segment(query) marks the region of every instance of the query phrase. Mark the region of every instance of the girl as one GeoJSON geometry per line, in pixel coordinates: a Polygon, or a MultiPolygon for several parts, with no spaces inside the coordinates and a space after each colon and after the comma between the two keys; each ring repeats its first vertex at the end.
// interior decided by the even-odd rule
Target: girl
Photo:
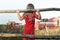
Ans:
{"type": "MultiPolygon", "coordinates": [[[[40,19],[41,17],[38,9],[37,12],[24,12],[23,16],[22,16],[18,13],[20,13],[20,10],[18,10],[16,11],[18,16],[19,20],[21,20],[25,19],[26,25],[25,23],[23,34],[27,34],[34,35],[34,28],[35,18],[40,19]]],[[[34,9],[34,5],[32,4],[28,4],[26,8],[27,9],[34,9]]],[[[23,38],[23,40],[35,40],[33,39],[23,38]]]]}

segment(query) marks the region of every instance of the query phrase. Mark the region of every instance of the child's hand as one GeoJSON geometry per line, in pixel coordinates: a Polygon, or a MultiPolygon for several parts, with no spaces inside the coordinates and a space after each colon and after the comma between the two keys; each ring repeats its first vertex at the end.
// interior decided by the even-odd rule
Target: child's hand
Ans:
{"type": "Polygon", "coordinates": [[[39,9],[38,8],[36,12],[39,12],[41,10],[39,9]]]}
{"type": "Polygon", "coordinates": [[[16,13],[20,13],[20,12],[19,8],[17,11],[16,9],[16,13]]]}
{"type": "Polygon", "coordinates": [[[38,9],[36,10],[36,14],[40,15],[38,14],[40,14],[39,10],[40,12],[40,9],[38,9]]]}

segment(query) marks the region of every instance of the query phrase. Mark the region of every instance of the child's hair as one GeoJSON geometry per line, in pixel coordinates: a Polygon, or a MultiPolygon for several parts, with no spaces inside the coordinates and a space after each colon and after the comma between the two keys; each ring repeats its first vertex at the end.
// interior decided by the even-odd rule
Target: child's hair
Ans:
{"type": "Polygon", "coordinates": [[[30,9],[34,9],[34,5],[31,3],[26,6],[30,9]]]}
{"type": "MultiPolygon", "coordinates": [[[[27,9],[34,9],[34,5],[31,3],[27,5],[27,9]]],[[[33,13],[35,11],[26,11],[28,12],[24,12],[27,13],[33,13]]]]}

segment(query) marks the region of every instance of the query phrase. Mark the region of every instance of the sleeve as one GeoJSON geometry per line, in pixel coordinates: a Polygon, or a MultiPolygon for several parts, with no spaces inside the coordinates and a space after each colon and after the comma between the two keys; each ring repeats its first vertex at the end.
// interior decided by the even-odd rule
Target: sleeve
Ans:
{"type": "Polygon", "coordinates": [[[38,15],[35,13],[34,12],[34,17],[38,19],[38,15]]]}

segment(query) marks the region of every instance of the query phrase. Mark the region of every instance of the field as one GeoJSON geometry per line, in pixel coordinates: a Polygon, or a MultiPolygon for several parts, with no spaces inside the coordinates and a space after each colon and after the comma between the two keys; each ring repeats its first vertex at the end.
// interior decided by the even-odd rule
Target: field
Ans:
{"type": "MultiPolygon", "coordinates": [[[[45,28],[47,29],[41,29],[35,30],[35,35],[41,35],[39,36],[43,35],[41,36],[46,35],[60,35],[60,27],[56,27],[58,28],[51,29],[45,28]]],[[[0,40],[21,40],[21,38],[0,38],[0,40]]],[[[1,34],[3,31],[3,34],[6,27],[6,25],[0,25],[0,32],[1,34]]],[[[23,31],[23,25],[21,25],[19,32],[20,33],[24,32],[23,31]]],[[[38,40],[59,40],[57,39],[35,39],[38,40]]]]}
{"type": "Polygon", "coordinates": [[[35,30],[35,34],[38,35],[60,35],[60,27],[59,27],[52,29],[47,29],[49,28],[40,30],[38,29],[39,30],[35,30]]]}
{"type": "MultiPolygon", "coordinates": [[[[4,25],[2,24],[2,25],[0,25],[0,33],[7,33],[5,31],[6,30],[6,25],[4,25]]],[[[0,40],[21,40],[21,38],[20,37],[17,37],[17,38],[0,38],[0,40]]],[[[21,25],[19,32],[17,32],[17,33],[22,33],[23,32],[23,25],[21,25]]],[[[10,31],[9,33],[11,33],[10,31]]],[[[12,31],[12,30],[11,30],[12,31]]],[[[16,32],[15,33],[16,33],[16,32]]]]}
{"type": "MultiPolygon", "coordinates": [[[[48,28],[40,30],[41,29],[35,30],[35,35],[41,35],[39,36],[48,35],[60,35],[60,27],[59,27],[52,29],[48,29],[48,28]]],[[[59,40],[57,39],[46,39],[47,40],[59,40]]],[[[43,40],[41,39],[39,39],[39,40],[43,40]]],[[[38,40],[38,39],[37,39],[37,40],[38,40]]],[[[44,39],[44,40],[45,40],[45,39],[44,39]]]]}

